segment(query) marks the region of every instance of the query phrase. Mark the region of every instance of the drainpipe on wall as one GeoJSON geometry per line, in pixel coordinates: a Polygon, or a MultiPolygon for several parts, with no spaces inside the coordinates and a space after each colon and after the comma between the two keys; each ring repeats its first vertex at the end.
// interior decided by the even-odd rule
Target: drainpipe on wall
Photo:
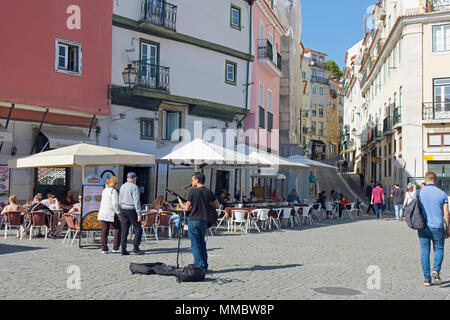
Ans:
{"type": "MultiPolygon", "coordinates": [[[[250,72],[250,60],[247,60],[247,75],[246,80],[247,78],[246,89],[245,114],[242,118],[242,119],[238,120],[238,126],[237,124],[238,129],[242,127],[242,123],[248,114],[249,110],[248,102],[249,94],[250,78],[249,80],[250,72]]],[[[252,8],[255,0],[247,0],[250,7],[249,20],[249,56],[253,55],[252,54],[252,8]]]]}

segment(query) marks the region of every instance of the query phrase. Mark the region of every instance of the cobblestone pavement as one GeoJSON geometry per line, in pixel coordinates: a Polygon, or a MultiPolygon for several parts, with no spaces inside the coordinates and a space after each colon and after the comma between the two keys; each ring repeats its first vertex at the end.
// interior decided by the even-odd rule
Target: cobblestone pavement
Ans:
{"type": "MultiPolygon", "coordinates": [[[[344,220],[334,220],[303,227],[299,230],[288,230],[243,234],[239,232],[235,234],[221,233],[209,238],[207,243],[211,273],[207,274],[206,282],[177,284],[175,278],[155,275],[130,275],[129,262],[164,262],[172,265],[176,264],[176,239],[143,242],[141,249],[147,252],[142,256],[122,256],[118,254],[102,254],[99,248],[84,248],[61,246],[62,239],[19,239],[15,237],[15,230],[9,232],[6,241],[1,231],[0,246],[0,299],[195,299],[342,299],[450,299],[450,250],[447,244],[441,276],[444,282],[442,286],[424,287],[419,258],[419,244],[416,232],[408,229],[404,223],[391,220],[377,221],[370,217],[352,222],[344,220]],[[351,296],[325,295],[312,290],[319,287],[340,287],[360,290],[362,294],[351,296]],[[372,274],[367,273],[368,266],[379,266],[382,287],[378,290],[368,288],[367,281],[372,274]],[[68,289],[67,284],[72,274],[66,272],[71,265],[79,266],[81,274],[81,289],[68,289]]],[[[185,237],[182,241],[182,263],[187,264],[193,261],[189,246],[189,240],[185,237]]]]}

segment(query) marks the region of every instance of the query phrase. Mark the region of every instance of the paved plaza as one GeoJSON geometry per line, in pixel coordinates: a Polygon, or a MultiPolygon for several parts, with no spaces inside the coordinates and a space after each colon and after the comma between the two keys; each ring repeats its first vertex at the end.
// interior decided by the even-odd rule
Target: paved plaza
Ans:
{"type": "MultiPolygon", "coordinates": [[[[351,222],[347,220],[330,220],[300,229],[245,234],[241,233],[231,234],[224,232],[208,238],[207,243],[211,273],[207,274],[206,282],[178,284],[175,278],[155,275],[130,275],[129,262],[163,262],[172,265],[176,264],[177,241],[165,239],[144,241],[140,248],[147,253],[142,256],[122,256],[118,254],[102,254],[100,248],[84,248],[61,246],[62,239],[19,239],[15,237],[15,230],[11,231],[5,241],[2,230],[0,241],[0,299],[217,299],[248,299],[252,300],[303,299],[378,299],[450,299],[450,250],[447,244],[441,276],[444,284],[425,289],[421,269],[417,233],[408,229],[405,223],[387,219],[383,221],[366,218],[351,222]],[[81,289],[68,289],[74,287],[73,277],[76,266],[80,269],[81,289]],[[331,295],[318,292],[320,287],[336,287],[337,293],[344,293],[348,295],[331,295]],[[368,278],[380,274],[380,288],[368,287],[368,278]],[[341,288],[357,289],[361,294],[353,295],[341,288]]],[[[182,263],[187,264],[193,261],[187,237],[182,239],[182,263]]],[[[127,249],[133,249],[130,242],[127,249]]]]}

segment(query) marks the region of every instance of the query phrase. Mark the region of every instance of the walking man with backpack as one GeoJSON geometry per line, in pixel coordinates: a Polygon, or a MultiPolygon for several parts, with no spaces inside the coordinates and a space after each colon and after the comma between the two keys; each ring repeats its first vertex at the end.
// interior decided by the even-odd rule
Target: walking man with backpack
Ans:
{"type": "Polygon", "coordinates": [[[193,173],[191,183],[193,188],[188,192],[186,204],[178,197],[178,200],[181,207],[185,212],[189,211],[188,232],[189,238],[191,242],[191,247],[194,258],[194,264],[202,268],[206,272],[208,268],[206,243],[205,238],[208,225],[208,217],[211,211],[219,208],[220,205],[213,192],[204,186],[205,178],[204,174],[200,172],[193,173]]]}
{"type": "Polygon", "coordinates": [[[424,286],[430,286],[432,283],[438,285],[442,284],[440,277],[440,271],[444,256],[444,240],[450,236],[450,227],[449,229],[450,215],[448,205],[448,198],[445,192],[439,189],[435,184],[437,180],[435,172],[427,172],[425,178],[426,186],[420,190],[419,199],[426,221],[426,228],[418,230],[418,234],[421,250],[421,262],[425,280],[424,281],[424,286]],[[434,257],[433,271],[430,276],[430,245],[433,241],[434,257]]]}

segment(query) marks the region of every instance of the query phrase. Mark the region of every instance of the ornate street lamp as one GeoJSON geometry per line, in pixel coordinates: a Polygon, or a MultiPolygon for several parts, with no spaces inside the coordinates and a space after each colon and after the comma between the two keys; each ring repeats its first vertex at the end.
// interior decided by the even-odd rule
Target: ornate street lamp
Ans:
{"type": "Polygon", "coordinates": [[[137,72],[133,65],[129,63],[122,73],[124,82],[130,89],[132,85],[136,83],[137,76],[137,72]]]}

